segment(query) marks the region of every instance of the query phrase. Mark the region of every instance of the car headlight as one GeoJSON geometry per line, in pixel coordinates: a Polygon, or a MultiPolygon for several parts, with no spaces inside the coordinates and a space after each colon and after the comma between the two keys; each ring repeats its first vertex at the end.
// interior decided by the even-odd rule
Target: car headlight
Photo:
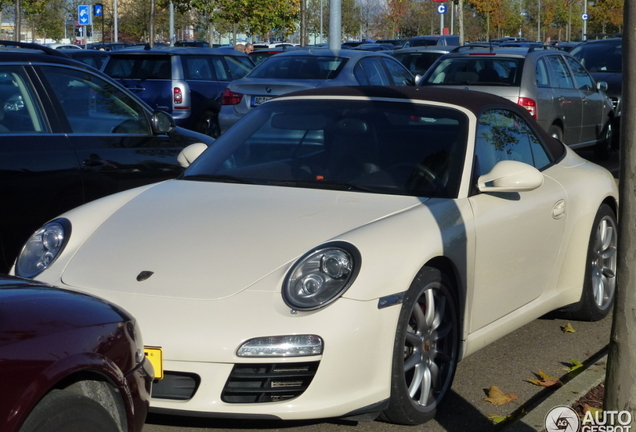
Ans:
{"type": "Polygon", "coordinates": [[[17,260],[16,267],[16,275],[27,278],[33,278],[50,266],[61,253],[67,242],[71,232],[71,223],[66,219],[56,219],[46,224],[34,233],[29,239],[23,248],[17,260]]]}
{"type": "Polygon", "coordinates": [[[360,268],[360,254],[356,248],[349,244],[339,242],[325,245],[304,255],[290,270],[285,280],[282,291],[283,298],[286,304],[296,310],[314,310],[333,302],[345,292],[353,282],[360,268]]]}

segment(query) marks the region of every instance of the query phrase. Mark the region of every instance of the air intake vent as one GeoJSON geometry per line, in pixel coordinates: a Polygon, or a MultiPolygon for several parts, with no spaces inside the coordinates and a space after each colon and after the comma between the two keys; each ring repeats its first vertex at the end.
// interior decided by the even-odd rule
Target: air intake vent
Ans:
{"type": "Polygon", "coordinates": [[[200,382],[200,378],[198,375],[165,371],[163,379],[154,382],[152,386],[152,397],[158,399],[189,400],[194,396],[200,382]]]}
{"type": "Polygon", "coordinates": [[[253,403],[276,402],[292,399],[302,394],[308,387],[316,373],[319,362],[306,362],[300,363],[256,364],[236,364],[233,369],[223,391],[222,400],[227,403],[253,403]]]}

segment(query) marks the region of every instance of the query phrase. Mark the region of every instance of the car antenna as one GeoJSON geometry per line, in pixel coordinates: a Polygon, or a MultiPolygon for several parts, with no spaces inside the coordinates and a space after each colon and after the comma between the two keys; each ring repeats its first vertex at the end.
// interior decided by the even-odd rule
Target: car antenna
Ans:
{"type": "Polygon", "coordinates": [[[144,50],[151,50],[151,47],[149,43],[148,43],[144,46],[144,50]]]}

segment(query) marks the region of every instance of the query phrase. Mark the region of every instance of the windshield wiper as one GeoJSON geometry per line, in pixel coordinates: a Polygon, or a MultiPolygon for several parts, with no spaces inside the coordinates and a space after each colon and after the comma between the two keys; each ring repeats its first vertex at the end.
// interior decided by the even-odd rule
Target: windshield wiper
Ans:
{"type": "Polygon", "coordinates": [[[362,192],[369,192],[378,193],[378,188],[370,188],[345,182],[322,180],[286,180],[282,181],[272,180],[268,180],[266,184],[280,186],[303,187],[319,189],[336,190],[362,192]]]}

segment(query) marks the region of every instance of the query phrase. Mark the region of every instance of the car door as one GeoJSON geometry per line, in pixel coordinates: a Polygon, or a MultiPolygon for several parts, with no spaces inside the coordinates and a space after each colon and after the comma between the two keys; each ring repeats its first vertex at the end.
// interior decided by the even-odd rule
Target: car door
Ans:
{"type": "Polygon", "coordinates": [[[364,57],[354,66],[354,74],[357,80],[360,85],[391,85],[392,83],[383,66],[377,57],[364,57]]]}
{"type": "MultiPolygon", "coordinates": [[[[473,309],[470,323],[471,331],[477,330],[533,301],[547,291],[554,288],[555,280],[553,269],[558,261],[566,218],[566,190],[557,182],[545,174],[544,184],[535,190],[518,193],[478,193],[468,198],[474,215],[476,240],[473,309]]],[[[542,170],[549,166],[551,162],[539,139],[528,123],[514,112],[504,109],[494,109],[485,112],[479,117],[475,149],[475,178],[489,172],[500,160],[514,160],[526,163],[542,170]]]]}
{"type": "Polygon", "coordinates": [[[571,145],[576,144],[580,142],[582,129],[583,103],[580,91],[575,88],[574,82],[569,69],[565,61],[560,54],[545,56],[550,68],[549,68],[554,97],[554,102],[560,111],[564,127],[563,130],[563,140],[566,144],[571,145]]]}
{"type": "Polygon", "coordinates": [[[150,125],[150,112],[136,99],[96,74],[68,67],[41,66],[38,71],[50,94],[54,95],[57,110],[63,118],[62,122],[78,159],[85,184],[85,200],[89,201],[119,191],[154,182],[176,177],[182,170],[177,161],[178,154],[187,143],[179,141],[179,135],[153,134],[150,125]]]}
{"type": "Polygon", "coordinates": [[[60,128],[54,111],[45,97],[40,98],[42,90],[29,66],[12,65],[0,63],[0,200],[3,210],[0,214],[0,273],[7,272],[25,242],[38,227],[63,211],[83,203],[83,185],[79,166],[70,142],[60,128]]]}
{"type": "Polygon", "coordinates": [[[387,69],[387,71],[393,82],[393,85],[406,86],[414,85],[414,77],[406,67],[401,63],[395,59],[391,58],[387,58],[381,57],[382,62],[387,69]]]}
{"type": "Polygon", "coordinates": [[[581,142],[593,142],[597,140],[600,135],[604,125],[604,115],[605,97],[596,87],[594,81],[586,70],[577,60],[572,57],[566,56],[566,60],[572,72],[576,88],[580,91],[582,102],[582,118],[581,142]]]}

